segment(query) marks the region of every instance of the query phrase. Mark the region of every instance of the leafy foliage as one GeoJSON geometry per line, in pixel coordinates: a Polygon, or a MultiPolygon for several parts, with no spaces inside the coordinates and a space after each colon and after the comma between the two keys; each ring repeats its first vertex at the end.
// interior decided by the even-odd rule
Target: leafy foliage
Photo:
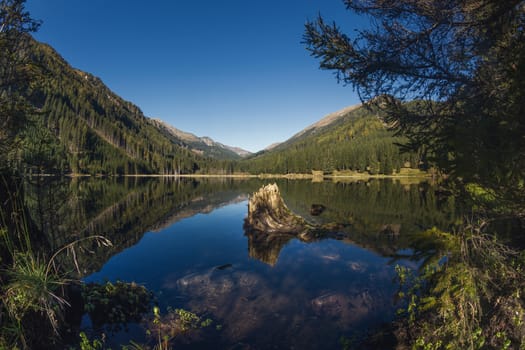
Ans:
{"type": "MultiPolygon", "coordinates": [[[[523,105],[525,94],[525,39],[525,3],[521,0],[501,1],[497,0],[423,1],[401,0],[344,0],[348,9],[373,19],[371,27],[351,38],[343,33],[336,24],[330,25],[321,17],[307,24],[304,38],[308,50],[319,59],[321,68],[335,71],[339,81],[354,86],[363,101],[384,111],[387,124],[399,134],[407,137],[405,148],[419,151],[425,158],[449,176],[449,189],[470,198],[475,218],[485,214],[491,219],[504,213],[519,220],[522,234],[525,202],[525,124],[523,105]]],[[[455,232],[426,231],[421,240],[427,267],[421,277],[400,271],[404,276],[412,276],[413,284],[408,290],[408,317],[412,338],[404,339],[416,348],[428,349],[455,348],[523,348],[525,337],[523,325],[523,294],[525,277],[518,252],[498,242],[496,231],[486,235],[484,225],[477,226],[465,224],[455,232]]]]}

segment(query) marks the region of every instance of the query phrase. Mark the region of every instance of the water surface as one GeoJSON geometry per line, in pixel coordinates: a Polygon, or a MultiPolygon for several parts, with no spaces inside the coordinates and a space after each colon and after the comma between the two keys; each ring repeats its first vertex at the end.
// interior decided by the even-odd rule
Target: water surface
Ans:
{"type": "MultiPolygon", "coordinates": [[[[85,281],[134,281],[144,285],[155,293],[161,312],[165,313],[170,308],[182,308],[214,320],[222,328],[190,340],[181,337],[175,348],[240,348],[245,349],[286,348],[341,348],[340,338],[360,337],[393,320],[400,305],[396,300],[397,287],[394,268],[396,264],[417,268],[419,260],[412,256],[412,238],[423,229],[438,226],[445,228],[454,220],[454,204],[450,199],[437,198],[432,187],[426,183],[404,183],[388,180],[376,180],[344,183],[296,181],[278,181],[284,200],[292,211],[315,223],[339,223],[344,227],[338,240],[329,239],[306,243],[285,235],[256,239],[243,229],[248,196],[266,182],[258,180],[168,180],[164,179],[118,180],[68,182],[67,201],[72,209],[67,232],[77,235],[104,234],[116,244],[112,248],[92,247],[96,254],[79,256],[85,281]],[[320,215],[311,215],[312,203],[326,208],[320,215]]],[[[109,338],[108,345],[116,347],[120,343],[148,340],[140,326],[134,325],[129,333],[121,333],[109,338]]],[[[48,239],[58,246],[67,234],[63,225],[48,239]]],[[[90,324],[85,318],[84,327],[90,324]]]]}

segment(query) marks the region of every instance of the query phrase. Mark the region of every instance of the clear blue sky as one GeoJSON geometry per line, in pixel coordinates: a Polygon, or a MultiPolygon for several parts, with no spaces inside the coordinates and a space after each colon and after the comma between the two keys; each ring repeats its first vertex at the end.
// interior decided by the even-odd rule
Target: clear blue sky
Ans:
{"type": "Polygon", "coordinates": [[[362,28],[366,24],[346,10],[341,0],[200,0],[141,0],[27,0],[27,8],[34,18],[42,20],[43,24],[35,36],[39,40],[50,44],[73,66],[98,76],[117,94],[139,106],[147,116],[161,119],[178,128],[202,136],[208,136],[220,142],[254,151],[260,150],[272,143],[286,140],[295,133],[329,113],[359,102],[352,88],[338,84],[331,72],[319,70],[317,60],[309,55],[301,41],[306,20],[315,18],[319,12],[327,19],[336,20],[351,36],[354,29],[362,28]]]}

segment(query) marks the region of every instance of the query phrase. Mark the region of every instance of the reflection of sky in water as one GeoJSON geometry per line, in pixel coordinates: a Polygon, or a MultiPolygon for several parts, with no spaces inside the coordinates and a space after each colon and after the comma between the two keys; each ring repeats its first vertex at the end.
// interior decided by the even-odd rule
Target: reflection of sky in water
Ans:
{"type": "Polygon", "coordinates": [[[394,267],[388,264],[389,259],[355,246],[334,240],[328,240],[307,244],[294,239],[287,243],[280,252],[278,261],[273,267],[248,256],[248,240],[243,231],[243,220],[247,213],[246,202],[225,206],[208,214],[200,214],[178,222],[158,232],[146,233],[138,244],[111,258],[100,271],[87,277],[85,281],[122,280],[140,282],[155,292],[163,309],[168,306],[185,308],[199,314],[207,314],[223,325],[222,337],[225,344],[247,343],[261,349],[273,344],[283,348],[295,347],[316,348],[315,344],[323,344],[323,348],[339,347],[338,340],[341,335],[350,335],[354,331],[362,331],[392,319],[394,315],[393,297],[397,286],[393,283],[394,267]]]}

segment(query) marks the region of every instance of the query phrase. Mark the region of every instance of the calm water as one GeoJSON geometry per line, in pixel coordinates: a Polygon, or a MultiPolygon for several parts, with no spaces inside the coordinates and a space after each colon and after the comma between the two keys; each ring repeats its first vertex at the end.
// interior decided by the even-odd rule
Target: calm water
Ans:
{"type": "MultiPolygon", "coordinates": [[[[360,337],[393,320],[400,304],[396,302],[395,264],[418,268],[418,259],[412,256],[412,238],[423,229],[434,226],[447,227],[454,219],[454,204],[451,200],[436,197],[432,186],[426,183],[403,183],[387,180],[345,183],[294,181],[277,181],[284,199],[292,211],[315,223],[336,223],[344,225],[339,239],[306,243],[289,236],[272,236],[262,240],[243,230],[243,223],[246,216],[248,195],[270,181],[240,180],[111,179],[107,180],[78,180],[54,185],[54,189],[39,195],[40,185],[27,195],[32,198],[49,198],[55,190],[67,205],[68,214],[56,208],[57,224],[48,240],[58,247],[70,235],[105,234],[114,244],[113,248],[92,247],[95,253],[78,257],[86,282],[133,281],[144,285],[155,293],[162,314],[170,308],[182,308],[212,319],[223,328],[201,333],[194,338],[181,337],[175,348],[224,348],[247,349],[286,348],[341,348],[339,338],[360,337]],[[326,209],[318,216],[309,215],[312,204],[322,204],[326,209]],[[59,217],[70,218],[61,222],[59,217]]],[[[129,332],[121,332],[110,337],[108,345],[115,347],[132,339],[139,342],[148,340],[140,325],[129,325],[129,332]]],[[[52,219],[41,218],[41,225],[53,227],[52,219]]],[[[84,316],[83,327],[89,328],[89,318],[84,316]]],[[[56,204],[56,198],[47,200],[56,204]]]]}

